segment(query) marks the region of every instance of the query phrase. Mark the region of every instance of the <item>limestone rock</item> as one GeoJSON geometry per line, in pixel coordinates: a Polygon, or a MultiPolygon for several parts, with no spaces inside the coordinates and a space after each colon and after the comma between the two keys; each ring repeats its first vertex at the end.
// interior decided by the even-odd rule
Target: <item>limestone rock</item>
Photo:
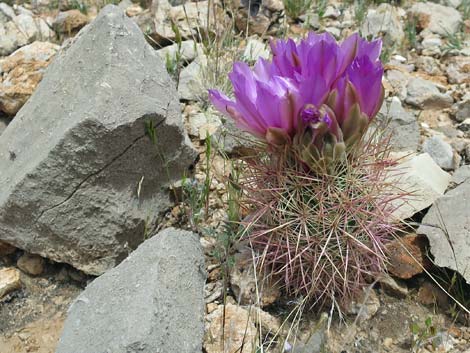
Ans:
{"type": "Polygon", "coordinates": [[[182,48],[178,49],[178,44],[176,43],[172,45],[164,47],[164,48],[157,50],[158,54],[164,63],[167,59],[176,60],[177,54],[179,49],[180,60],[184,62],[191,62],[198,56],[198,51],[197,44],[192,40],[181,41],[181,47],[182,48]]]}
{"type": "Polygon", "coordinates": [[[397,200],[392,202],[397,208],[393,214],[398,219],[403,220],[428,207],[445,192],[451,180],[451,176],[440,168],[426,152],[412,157],[402,162],[390,172],[390,180],[398,189],[411,194],[404,200],[397,200]]]}
{"type": "Polygon", "coordinates": [[[88,18],[78,10],[74,9],[75,10],[70,10],[62,12],[59,12],[54,21],[52,25],[56,32],[69,35],[75,33],[83,27],[88,23],[88,18]]]}
{"type": "Polygon", "coordinates": [[[221,305],[214,311],[206,317],[206,332],[204,342],[204,348],[207,353],[224,353],[228,352],[251,353],[255,351],[257,338],[257,331],[253,321],[253,317],[248,310],[228,302],[225,306],[221,305]]]}
{"type": "Polygon", "coordinates": [[[200,55],[191,63],[181,71],[179,79],[178,91],[180,99],[188,101],[195,101],[199,99],[202,95],[207,95],[207,91],[204,86],[205,85],[203,77],[207,71],[207,60],[204,55],[200,55]]]}
{"type": "Polygon", "coordinates": [[[0,56],[5,56],[10,54],[18,48],[33,42],[36,41],[47,41],[53,39],[55,36],[54,32],[50,29],[46,22],[41,18],[26,14],[20,14],[10,19],[12,20],[5,23],[0,22],[0,56]]]}
{"type": "MultiPolygon", "coordinates": [[[[183,38],[190,39],[199,36],[201,32],[204,33],[212,28],[215,23],[214,9],[218,9],[217,5],[209,9],[209,1],[205,0],[206,1],[189,2],[183,5],[171,7],[169,11],[169,16],[179,29],[180,33],[183,38]]],[[[223,12],[219,11],[216,18],[223,19],[223,12]]]]}
{"type": "Polygon", "coordinates": [[[48,42],[35,42],[17,50],[4,60],[0,62],[0,70],[3,74],[3,80],[0,80],[0,110],[9,115],[15,115],[33,93],[42,78],[44,70],[49,64],[59,49],[59,46],[48,42]]]}
{"type": "Polygon", "coordinates": [[[102,352],[125,353],[133,352],[152,353],[158,352],[201,353],[204,325],[203,317],[204,313],[203,288],[205,280],[204,267],[204,258],[196,234],[172,228],[168,228],[146,241],[118,266],[93,281],[78,297],[69,309],[68,314],[56,353],[81,353],[102,352]]]}
{"type": "Polygon", "coordinates": [[[221,122],[217,115],[213,114],[209,112],[200,112],[195,114],[191,114],[188,119],[189,126],[188,133],[192,136],[197,137],[201,140],[205,140],[207,136],[211,136],[220,128],[221,122]]]}
{"type": "Polygon", "coordinates": [[[423,145],[423,151],[429,154],[438,165],[442,168],[446,170],[450,170],[455,168],[455,164],[453,150],[450,144],[444,141],[443,139],[436,135],[426,139],[423,145]]]}
{"type": "Polygon", "coordinates": [[[81,31],[69,48],[57,55],[34,94],[23,107],[0,138],[0,238],[30,253],[34,253],[58,262],[65,262],[89,274],[100,274],[115,266],[145,239],[145,229],[153,229],[160,214],[171,205],[169,186],[181,178],[195,158],[196,154],[185,134],[175,87],[158,55],[146,42],[139,28],[116,7],[110,5],[103,9],[94,22],[81,31]],[[156,146],[148,137],[150,121],[154,128],[156,146]]]}
{"type": "Polygon", "coordinates": [[[431,252],[437,266],[449,268],[458,272],[465,278],[466,282],[470,284],[470,239],[469,235],[470,223],[470,212],[468,212],[468,205],[470,201],[470,180],[467,180],[448,192],[437,200],[422,220],[422,224],[418,230],[418,234],[425,234],[429,240],[431,252]]]}
{"type": "Polygon", "coordinates": [[[40,275],[44,270],[45,262],[43,258],[37,255],[24,253],[18,260],[17,263],[18,268],[24,272],[31,275],[40,275]]]}
{"type": "Polygon", "coordinates": [[[0,23],[5,23],[13,19],[16,15],[12,7],[7,4],[8,3],[2,2],[0,4],[0,23]]]}
{"type": "Polygon", "coordinates": [[[21,286],[20,273],[17,269],[13,268],[2,268],[0,271],[0,299],[9,293],[20,288],[21,286]]]}
{"type": "Polygon", "coordinates": [[[396,95],[401,101],[405,101],[407,94],[407,86],[410,79],[410,75],[400,70],[394,69],[386,71],[386,79],[387,83],[391,86],[390,89],[392,95],[396,95]]]}
{"type": "Polygon", "coordinates": [[[461,23],[462,19],[460,12],[453,8],[430,2],[416,2],[408,11],[408,16],[416,16],[419,29],[426,29],[442,36],[447,36],[449,32],[452,34],[457,32],[461,23]]]}
{"type": "Polygon", "coordinates": [[[432,108],[441,109],[450,107],[452,105],[453,101],[452,97],[446,93],[445,94],[441,93],[436,85],[432,82],[418,77],[413,77],[409,82],[407,86],[407,92],[406,103],[422,109],[427,109],[432,108]]]}
{"type": "Polygon", "coordinates": [[[393,97],[389,104],[384,104],[379,112],[378,117],[379,120],[387,122],[387,131],[390,131],[391,135],[391,143],[393,150],[400,151],[407,151],[416,152],[418,148],[420,135],[418,123],[416,117],[404,109],[400,101],[397,97],[393,97]]]}
{"type": "Polygon", "coordinates": [[[157,47],[163,44],[169,44],[175,41],[176,37],[171,25],[171,18],[169,17],[169,13],[171,6],[167,0],[153,0],[150,9],[144,11],[133,18],[133,19],[145,34],[152,39],[148,42],[153,45],[157,42],[157,47]]]}
{"type": "Polygon", "coordinates": [[[387,3],[383,3],[375,9],[369,9],[365,20],[362,26],[361,31],[362,35],[366,37],[371,36],[375,38],[382,36],[384,42],[390,45],[403,42],[404,34],[403,27],[400,20],[400,17],[395,7],[387,3]]]}
{"type": "Polygon", "coordinates": [[[244,52],[243,56],[245,60],[254,62],[258,60],[260,58],[268,59],[270,55],[270,53],[268,49],[267,48],[267,44],[266,44],[259,40],[255,38],[249,38],[244,51],[244,52]]]}
{"type": "Polygon", "coordinates": [[[465,83],[470,84],[470,57],[466,56],[456,56],[458,57],[453,57],[448,60],[446,67],[446,72],[448,76],[450,83],[458,84],[465,83]]]}

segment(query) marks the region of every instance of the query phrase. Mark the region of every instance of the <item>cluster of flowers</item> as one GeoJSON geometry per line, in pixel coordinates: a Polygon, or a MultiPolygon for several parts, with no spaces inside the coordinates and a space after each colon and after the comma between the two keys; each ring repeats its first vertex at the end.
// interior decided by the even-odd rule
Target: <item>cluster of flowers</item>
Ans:
{"type": "Polygon", "coordinates": [[[252,70],[246,63],[237,62],[229,76],[233,85],[235,100],[230,99],[218,90],[209,90],[210,100],[219,111],[235,120],[239,127],[264,140],[272,146],[292,145],[299,150],[302,158],[306,160],[319,157],[336,158],[363,135],[370,121],[377,113],[383,101],[383,88],[382,83],[383,67],[379,57],[382,44],[380,40],[369,42],[363,39],[357,34],[351,35],[340,44],[328,33],[319,34],[311,33],[297,45],[292,39],[271,41],[273,60],[259,59],[252,70]]]}

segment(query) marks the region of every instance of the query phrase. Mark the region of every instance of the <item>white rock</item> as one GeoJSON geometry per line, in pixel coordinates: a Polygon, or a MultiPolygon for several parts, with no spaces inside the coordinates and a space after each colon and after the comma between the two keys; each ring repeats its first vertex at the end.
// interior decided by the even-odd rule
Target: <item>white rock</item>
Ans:
{"type": "Polygon", "coordinates": [[[427,36],[429,37],[425,37],[421,43],[424,49],[431,49],[440,48],[442,45],[442,40],[438,37],[432,36],[434,37],[427,36]]]}
{"type": "Polygon", "coordinates": [[[17,269],[13,268],[2,268],[0,271],[0,299],[9,293],[21,287],[20,277],[20,273],[17,269]]]}
{"type": "MultiPolygon", "coordinates": [[[[193,40],[181,41],[181,47],[179,52],[181,56],[181,60],[188,62],[190,62],[194,60],[198,54],[198,45],[193,40]]],[[[166,62],[167,58],[175,59],[178,52],[178,44],[176,43],[169,46],[164,47],[161,49],[157,50],[157,54],[162,58],[163,62],[166,62]]]]}
{"type": "Polygon", "coordinates": [[[197,113],[193,115],[190,115],[188,119],[189,123],[189,129],[188,133],[192,136],[198,137],[203,141],[207,136],[207,134],[211,135],[216,132],[221,125],[222,124],[220,120],[216,115],[207,112],[205,113],[197,113]]]}
{"type": "Polygon", "coordinates": [[[335,27],[327,27],[326,26],[325,31],[331,34],[336,38],[340,38],[341,34],[341,30],[335,27]]]}
{"type": "Polygon", "coordinates": [[[326,7],[325,12],[323,16],[325,18],[331,18],[335,19],[339,17],[341,14],[340,10],[335,7],[331,5],[330,5],[326,7]]]}
{"type": "Polygon", "coordinates": [[[406,58],[400,55],[395,55],[394,54],[393,59],[401,63],[405,63],[407,60],[406,58]]]}
{"type": "Polygon", "coordinates": [[[199,57],[191,63],[181,71],[179,80],[178,91],[180,99],[190,101],[195,101],[199,99],[201,95],[206,94],[204,84],[203,78],[204,74],[204,69],[207,64],[207,59],[199,57]]]}
{"type": "MultiPolygon", "coordinates": [[[[15,13],[13,9],[7,4],[3,2],[0,2],[0,20],[2,17],[2,16],[8,21],[13,19],[15,17],[15,13]]],[[[1,20],[0,21],[1,23],[1,20]]]]}
{"type": "Polygon", "coordinates": [[[256,61],[260,58],[268,59],[270,55],[269,49],[268,51],[267,49],[267,45],[261,41],[255,38],[250,38],[247,43],[243,56],[245,60],[252,61],[256,61]]]}
{"type": "Polygon", "coordinates": [[[422,154],[413,156],[396,167],[390,172],[389,180],[399,189],[410,194],[405,200],[397,200],[393,202],[393,205],[398,207],[393,214],[397,219],[402,220],[411,217],[416,213],[432,205],[435,200],[442,196],[450,183],[451,177],[448,173],[442,170],[426,152],[422,154]]]}
{"type": "Polygon", "coordinates": [[[417,16],[420,26],[434,33],[446,36],[450,33],[456,33],[459,29],[462,19],[460,12],[453,8],[444,6],[430,2],[417,2],[408,10],[409,16],[417,16]]]}
{"type": "Polygon", "coordinates": [[[369,9],[365,20],[361,28],[362,34],[366,37],[370,35],[374,37],[378,37],[382,34],[384,35],[384,39],[388,44],[399,43],[404,39],[404,33],[399,14],[397,12],[396,8],[387,3],[383,3],[376,9],[369,9]]]}

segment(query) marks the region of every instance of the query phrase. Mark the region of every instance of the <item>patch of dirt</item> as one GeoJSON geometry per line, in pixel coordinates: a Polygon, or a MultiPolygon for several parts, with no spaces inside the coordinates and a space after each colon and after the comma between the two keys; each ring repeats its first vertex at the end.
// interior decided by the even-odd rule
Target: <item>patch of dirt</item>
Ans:
{"type": "MultiPolygon", "coordinates": [[[[76,297],[83,289],[87,278],[67,265],[48,263],[44,274],[36,277],[21,273],[22,288],[11,293],[0,299],[0,353],[54,353],[60,336],[68,307],[76,297]],[[82,281],[75,281],[73,277],[77,279],[82,281]]],[[[7,267],[12,267],[18,254],[0,259],[0,268],[7,267]]]]}

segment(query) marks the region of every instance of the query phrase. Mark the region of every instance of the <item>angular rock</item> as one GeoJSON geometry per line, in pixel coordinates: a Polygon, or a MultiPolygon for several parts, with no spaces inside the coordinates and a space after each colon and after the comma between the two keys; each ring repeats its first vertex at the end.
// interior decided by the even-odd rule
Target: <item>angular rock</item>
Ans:
{"type": "Polygon", "coordinates": [[[389,264],[387,267],[388,272],[397,277],[403,279],[409,279],[418,274],[422,273],[424,268],[429,268],[430,263],[426,256],[426,248],[427,242],[425,237],[414,234],[409,234],[401,238],[396,239],[389,243],[386,248],[389,264]]]}
{"type": "Polygon", "coordinates": [[[0,80],[0,110],[9,115],[15,115],[33,93],[42,78],[44,70],[49,64],[59,49],[59,46],[48,42],[35,42],[17,50],[4,60],[0,62],[0,72],[3,72],[3,80],[0,80]]]}
{"type": "Polygon", "coordinates": [[[31,275],[40,275],[44,270],[45,262],[43,258],[37,255],[24,253],[18,260],[17,263],[18,268],[24,272],[31,275]]]}
{"type": "Polygon", "coordinates": [[[456,170],[454,174],[453,173],[451,182],[457,186],[465,182],[470,179],[470,165],[464,165],[456,170]]]}
{"type": "Polygon", "coordinates": [[[442,168],[446,170],[450,170],[455,168],[454,156],[452,147],[440,137],[436,135],[426,139],[423,144],[423,152],[428,153],[435,162],[442,168]]]}
{"type": "Polygon", "coordinates": [[[369,9],[365,20],[360,31],[365,37],[370,36],[375,38],[381,36],[387,45],[391,45],[395,43],[401,43],[405,37],[399,14],[395,7],[387,3],[383,3],[375,9],[369,9]]]}
{"type": "Polygon", "coordinates": [[[21,14],[14,17],[10,21],[3,24],[0,20],[0,56],[4,56],[8,55],[20,47],[35,41],[47,41],[52,39],[56,36],[43,19],[26,14],[21,14]]]}
{"type": "Polygon", "coordinates": [[[451,180],[451,176],[440,168],[426,152],[419,155],[413,156],[409,159],[401,163],[390,172],[390,181],[400,190],[410,194],[403,200],[397,200],[391,203],[398,208],[392,214],[398,219],[402,220],[411,217],[416,213],[428,207],[445,192],[451,180]]]}
{"type": "Polygon", "coordinates": [[[0,238],[30,253],[35,253],[58,262],[65,262],[89,274],[100,274],[115,266],[144,240],[146,229],[153,229],[160,213],[172,205],[168,187],[183,175],[194,159],[196,154],[184,132],[179,103],[174,85],[158,55],[146,42],[139,28],[115,6],[106,6],[94,22],[81,31],[67,51],[60,53],[49,67],[39,86],[0,138],[0,238]],[[155,129],[155,146],[148,136],[152,129],[145,129],[151,121],[155,129]]]}
{"type": "Polygon", "coordinates": [[[416,117],[404,109],[400,101],[397,97],[393,97],[389,104],[384,104],[378,114],[378,119],[387,123],[387,132],[391,132],[391,144],[394,151],[407,151],[416,152],[418,148],[420,136],[419,127],[416,117]]]}
{"type": "Polygon", "coordinates": [[[13,268],[2,268],[0,271],[0,299],[9,293],[20,288],[21,286],[20,273],[17,269],[13,268]]]}
{"type": "Polygon", "coordinates": [[[167,45],[175,41],[176,37],[171,25],[171,18],[169,17],[169,13],[171,6],[167,0],[153,0],[150,10],[146,10],[133,18],[141,29],[143,33],[144,33],[152,39],[148,42],[152,45],[156,43],[159,48],[163,43],[167,45]]]}
{"type": "Polygon", "coordinates": [[[202,96],[207,94],[207,91],[204,86],[205,82],[203,78],[205,73],[207,69],[207,60],[204,55],[200,55],[191,63],[181,71],[179,79],[178,91],[180,99],[188,101],[194,101],[198,100],[202,96]]]}
{"type": "Polygon", "coordinates": [[[462,19],[460,12],[453,8],[430,2],[417,2],[408,11],[408,16],[415,16],[417,19],[418,30],[426,29],[442,36],[446,36],[450,33],[453,34],[457,32],[461,23],[462,19]]]}
{"type": "Polygon", "coordinates": [[[253,315],[248,310],[228,302],[225,306],[221,305],[214,311],[206,317],[206,330],[204,341],[204,348],[207,353],[224,353],[228,352],[249,353],[256,351],[257,331],[253,321],[253,315]]]}
{"type": "Polygon", "coordinates": [[[448,94],[444,94],[440,92],[438,88],[433,82],[420,78],[414,77],[409,82],[407,86],[407,96],[405,101],[409,104],[422,109],[427,109],[432,108],[441,109],[450,107],[452,105],[453,101],[452,97],[448,94]]]}
{"type": "Polygon", "coordinates": [[[134,352],[149,353],[161,352],[200,353],[202,349],[204,322],[203,286],[205,281],[204,258],[196,234],[172,228],[168,228],[146,241],[124,261],[119,265],[93,281],[78,297],[69,309],[68,314],[56,353],[82,353],[101,352],[124,353],[134,352]]]}
{"type": "Polygon", "coordinates": [[[424,217],[418,230],[418,234],[425,234],[429,240],[431,253],[434,257],[434,261],[437,266],[449,268],[460,273],[470,285],[470,239],[469,235],[470,223],[470,212],[468,212],[468,207],[470,200],[470,180],[467,180],[448,192],[437,200],[424,217]]]}

